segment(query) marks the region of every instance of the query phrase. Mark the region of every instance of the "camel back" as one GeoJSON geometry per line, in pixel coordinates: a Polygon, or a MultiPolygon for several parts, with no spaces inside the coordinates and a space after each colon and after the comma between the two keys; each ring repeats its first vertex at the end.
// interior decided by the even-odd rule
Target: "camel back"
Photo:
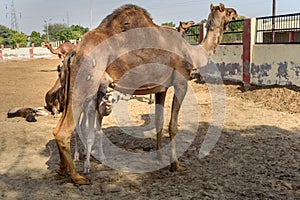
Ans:
{"type": "Polygon", "coordinates": [[[115,10],[109,15],[105,18],[103,20],[100,24],[96,29],[97,30],[101,30],[102,32],[105,28],[105,33],[115,34],[128,30],[135,28],[142,27],[154,27],[158,25],[154,24],[150,15],[146,10],[138,6],[130,4],[127,4],[115,10]]]}
{"type": "MultiPolygon", "coordinates": [[[[189,72],[192,67],[185,59],[171,52],[179,51],[183,52],[182,43],[187,43],[181,37],[178,32],[171,30],[167,30],[155,24],[147,11],[135,5],[128,4],[117,9],[105,18],[96,29],[90,31],[84,36],[76,49],[76,57],[74,66],[89,66],[93,64],[93,58],[99,64],[99,58],[107,57],[108,61],[114,60],[107,66],[106,73],[112,82],[117,83],[127,72],[132,71],[132,73],[128,75],[126,81],[117,87],[124,92],[137,87],[126,83],[133,82],[128,80],[139,80],[140,88],[138,90],[140,94],[161,91],[161,87],[157,88],[157,82],[162,85],[169,86],[171,77],[175,68],[186,77],[189,77],[189,72]],[[116,57],[112,58],[118,50],[123,48],[129,51],[116,57]],[[107,49],[103,48],[100,50],[96,50],[108,40],[110,44],[107,49]],[[158,70],[159,66],[151,63],[159,63],[170,68],[158,70]],[[128,37],[133,37],[134,39],[122,46],[118,45],[128,39],[128,37]],[[154,28],[146,37],[144,28],[154,28]],[[112,45],[112,41],[115,36],[120,41],[112,45]],[[142,65],[145,67],[134,71],[131,70],[142,65]],[[141,43],[145,44],[144,47],[135,48],[141,43]],[[138,45],[130,49],[131,44],[136,44],[138,45]],[[122,38],[123,33],[128,33],[126,37],[122,38]],[[162,34],[162,30],[171,32],[162,34]],[[172,50],[170,46],[174,46],[177,50],[172,50]],[[155,39],[158,45],[153,45],[155,39]],[[163,49],[171,49],[171,51],[164,51],[163,49]],[[109,48],[113,49],[107,54],[109,48]],[[147,84],[142,85],[142,81],[147,84]],[[166,48],[167,44],[170,47],[166,48]],[[84,62],[88,64],[81,64],[84,62]],[[153,46],[151,50],[151,45],[153,46]]],[[[180,55],[185,54],[180,52],[180,55]]]]}

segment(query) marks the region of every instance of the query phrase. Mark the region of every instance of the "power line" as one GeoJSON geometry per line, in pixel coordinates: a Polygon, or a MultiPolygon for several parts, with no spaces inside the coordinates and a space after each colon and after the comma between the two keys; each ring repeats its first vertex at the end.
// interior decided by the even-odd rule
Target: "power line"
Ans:
{"type": "MultiPolygon", "coordinates": [[[[14,0],[12,0],[11,3],[11,8],[9,13],[8,11],[8,7],[9,6],[5,5],[6,11],[6,16],[7,18],[8,14],[10,14],[11,24],[11,29],[17,31],[19,31],[18,20],[17,22],[17,17],[16,13],[15,8],[14,0]]],[[[19,16],[21,20],[21,13],[19,13],[19,16]]]]}

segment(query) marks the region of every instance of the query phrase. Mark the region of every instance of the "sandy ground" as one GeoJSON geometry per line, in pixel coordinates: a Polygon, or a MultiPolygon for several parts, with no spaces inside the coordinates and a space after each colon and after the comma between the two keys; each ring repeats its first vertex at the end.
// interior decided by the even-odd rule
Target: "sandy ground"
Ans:
{"type": "MultiPolygon", "coordinates": [[[[73,185],[69,177],[62,177],[56,174],[55,170],[59,162],[58,152],[52,133],[53,129],[58,121],[50,115],[46,117],[38,117],[35,123],[26,122],[23,118],[7,118],[7,111],[14,107],[35,107],[44,106],[44,96],[54,83],[57,75],[55,70],[60,61],[56,59],[38,59],[36,60],[0,62],[0,195],[0,199],[129,199],[300,199],[300,113],[299,92],[286,88],[263,88],[242,93],[238,85],[228,84],[224,85],[226,93],[226,115],[220,138],[210,153],[206,157],[199,159],[198,153],[207,131],[211,123],[211,103],[209,91],[206,85],[189,82],[198,99],[196,111],[200,109],[199,125],[195,130],[196,135],[191,145],[179,159],[187,169],[182,172],[170,172],[167,167],[152,172],[142,173],[130,173],[113,169],[92,159],[92,173],[85,176],[92,181],[92,185],[84,186],[73,185]]],[[[155,149],[155,139],[150,138],[143,140],[125,135],[124,130],[132,127],[118,127],[112,115],[104,120],[104,132],[113,143],[129,151],[150,151],[155,149]]],[[[153,112],[153,108],[140,98],[129,101],[130,119],[137,125],[147,124],[150,117],[149,112],[153,112]]],[[[76,163],[76,168],[81,173],[83,169],[84,151],[81,144],[81,161],[76,163]]],[[[170,95],[166,107],[166,119],[169,119],[170,95]]],[[[165,123],[164,143],[168,143],[167,132],[167,123],[165,123]]]]}

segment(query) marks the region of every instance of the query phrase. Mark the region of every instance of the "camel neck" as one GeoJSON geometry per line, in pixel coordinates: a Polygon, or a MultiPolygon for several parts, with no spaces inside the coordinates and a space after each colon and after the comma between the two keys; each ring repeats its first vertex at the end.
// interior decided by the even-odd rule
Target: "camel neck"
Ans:
{"type": "Polygon", "coordinates": [[[178,26],[177,31],[183,36],[185,32],[185,30],[183,28],[179,27],[178,26]]]}
{"type": "Polygon", "coordinates": [[[202,47],[208,52],[209,56],[213,55],[215,52],[215,50],[222,40],[223,32],[223,28],[217,27],[213,29],[215,30],[207,30],[207,33],[204,39],[201,43],[202,47]]]}

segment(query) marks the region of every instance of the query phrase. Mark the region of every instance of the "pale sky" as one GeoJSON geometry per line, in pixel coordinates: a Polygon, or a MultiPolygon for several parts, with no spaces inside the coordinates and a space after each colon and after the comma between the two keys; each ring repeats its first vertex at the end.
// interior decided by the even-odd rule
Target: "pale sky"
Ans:
{"type": "MultiPolygon", "coordinates": [[[[272,4],[273,0],[223,0],[221,1],[209,0],[127,0],[92,0],[92,28],[94,28],[101,22],[104,17],[123,4],[130,3],[138,5],[148,10],[155,23],[160,24],[164,22],[174,22],[177,26],[180,21],[187,21],[192,20],[198,22],[207,18],[209,11],[209,7],[211,3],[215,4],[224,3],[226,7],[232,7],[236,9],[239,15],[247,17],[260,17],[272,15],[272,4]]],[[[90,0],[14,0],[15,8],[19,30],[29,35],[34,30],[43,33],[43,27],[45,19],[51,23],[61,23],[78,24],[86,27],[90,27],[90,0]]],[[[285,14],[300,13],[300,0],[276,0],[277,4],[276,14],[285,14]]],[[[0,24],[11,28],[11,20],[10,16],[11,10],[11,4],[12,0],[0,0],[0,24]]]]}

